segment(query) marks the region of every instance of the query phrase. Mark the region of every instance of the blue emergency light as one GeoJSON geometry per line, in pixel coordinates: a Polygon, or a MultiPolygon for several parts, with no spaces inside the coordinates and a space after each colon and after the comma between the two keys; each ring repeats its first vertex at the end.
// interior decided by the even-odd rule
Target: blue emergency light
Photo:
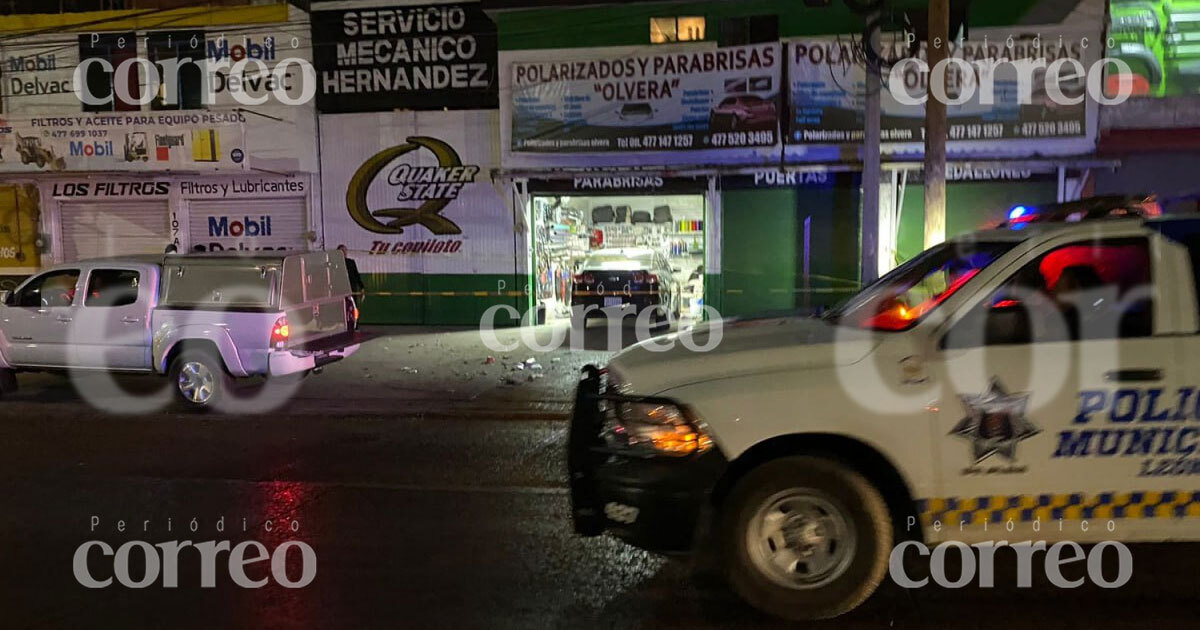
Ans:
{"type": "Polygon", "coordinates": [[[1009,213],[1008,217],[1010,221],[1015,220],[1024,216],[1025,216],[1028,210],[1024,205],[1019,205],[1012,208],[1009,213]]]}

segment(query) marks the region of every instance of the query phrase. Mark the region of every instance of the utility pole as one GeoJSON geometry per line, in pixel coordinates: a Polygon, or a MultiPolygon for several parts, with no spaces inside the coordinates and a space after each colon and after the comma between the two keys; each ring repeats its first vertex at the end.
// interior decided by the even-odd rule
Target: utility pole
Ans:
{"type": "Polygon", "coordinates": [[[881,169],[881,123],[880,119],[881,105],[881,66],[879,54],[879,33],[880,13],[876,8],[866,16],[866,78],[865,87],[866,93],[863,152],[861,232],[861,280],[865,284],[875,280],[879,274],[879,212],[881,169]]]}
{"type": "Polygon", "coordinates": [[[934,97],[932,87],[934,74],[932,70],[939,62],[947,58],[949,49],[949,0],[929,0],[928,19],[927,62],[930,69],[925,107],[924,168],[924,204],[925,208],[924,243],[926,248],[944,241],[946,229],[946,198],[945,181],[947,126],[946,103],[934,97]]]}

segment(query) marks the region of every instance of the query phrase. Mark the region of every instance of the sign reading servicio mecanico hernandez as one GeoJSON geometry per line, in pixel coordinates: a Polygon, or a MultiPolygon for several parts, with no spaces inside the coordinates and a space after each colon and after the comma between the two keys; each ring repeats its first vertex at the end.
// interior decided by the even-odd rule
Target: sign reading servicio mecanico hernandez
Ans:
{"type": "Polygon", "coordinates": [[[318,76],[317,107],[322,112],[361,112],[400,109],[484,109],[497,107],[496,63],[497,59],[496,26],[476,3],[316,11],[312,13],[313,57],[318,76]]]}
{"type": "Polygon", "coordinates": [[[748,46],[577,61],[513,61],[512,66],[512,151],[520,152],[580,153],[622,151],[700,150],[772,146],[778,143],[781,49],[778,42],[748,46]]]}
{"type": "Polygon", "coordinates": [[[322,169],[323,218],[326,247],[347,246],[356,256],[363,271],[379,273],[444,273],[455,274],[510,273],[513,267],[514,225],[512,212],[490,177],[491,171],[498,167],[498,153],[492,139],[496,136],[497,112],[477,111],[364,113],[329,118],[321,127],[322,156],[326,156],[326,167],[322,169]]]}

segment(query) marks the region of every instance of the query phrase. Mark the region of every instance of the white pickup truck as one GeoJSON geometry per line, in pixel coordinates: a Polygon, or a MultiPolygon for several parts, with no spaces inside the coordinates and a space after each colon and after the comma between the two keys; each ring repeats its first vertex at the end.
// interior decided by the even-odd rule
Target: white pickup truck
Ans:
{"type": "Polygon", "coordinates": [[[885,577],[894,548],[906,561],[918,559],[914,544],[997,541],[1096,542],[1200,540],[1200,217],[1155,218],[1155,205],[1128,199],[1097,199],[1043,208],[1013,208],[1008,224],[938,245],[896,269],[824,317],[736,321],[697,327],[692,348],[703,347],[720,331],[723,337],[709,353],[672,343],[680,333],[646,341],[619,354],[604,369],[589,366],[578,390],[568,452],[575,527],[583,536],[610,532],[638,546],[661,551],[691,551],[701,544],[718,552],[721,569],[735,591],[757,608],[791,619],[834,617],[861,604],[885,577]]]}
{"type": "Polygon", "coordinates": [[[296,378],[357,351],[361,339],[357,330],[357,309],[353,299],[344,256],[335,250],[283,255],[162,255],[89,260],[55,266],[30,278],[0,301],[0,392],[15,390],[17,372],[93,370],[169,375],[180,403],[189,408],[219,407],[235,397],[234,379],[256,376],[296,378]]]}

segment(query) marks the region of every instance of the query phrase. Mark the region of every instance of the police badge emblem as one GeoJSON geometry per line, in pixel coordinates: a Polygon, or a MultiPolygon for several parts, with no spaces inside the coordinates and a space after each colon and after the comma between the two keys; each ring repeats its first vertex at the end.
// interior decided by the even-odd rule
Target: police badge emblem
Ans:
{"type": "Polygon", "coordinates": [[[978,464],[994,454],[998,454],[1012,462],[1016,460],[1016,448],[1018,443],[1041,432],[1024,414],[1029,397],[1029,393],[1009,394],[997,380],[993,379],[987,392],[979,395],[959,395],[960,399],[967,411],[967,415],[951,430],[950,435],[962,438],[970,442],[973,464],[978,464]]]}

